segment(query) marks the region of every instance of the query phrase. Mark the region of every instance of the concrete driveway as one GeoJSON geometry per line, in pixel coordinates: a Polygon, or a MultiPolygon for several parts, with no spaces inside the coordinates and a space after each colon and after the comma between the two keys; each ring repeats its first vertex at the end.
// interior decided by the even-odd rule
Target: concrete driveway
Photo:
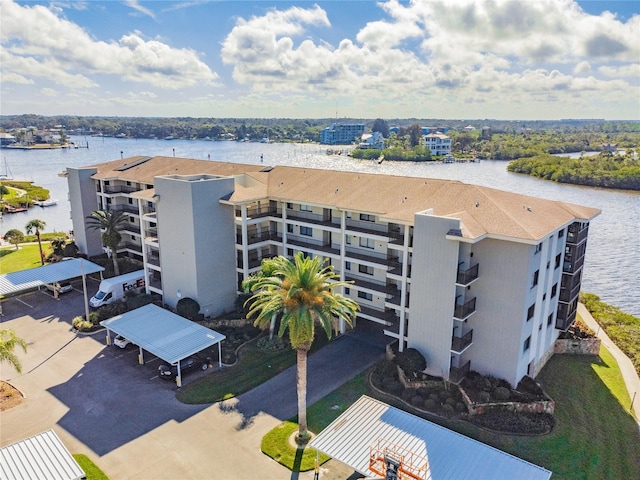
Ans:
{"type": "MultiPolygon", "coordinates": [[[[77,336],[70,330],[71,318],[83,311],[81,291],[73,291],[56,300],[44,292],[37,292],[6,302],[0,328],[11,328],[29,343],[28,355],[20,354],[24,372],[20,375],[4,364],[0,376],[21,390],[27,396],[24,403],[3,413],[0,418],[0,445],[4,446],[53,427],[71,453],[85,453],[113,479],[252,479],[312,478],[312,473],[295,475],[260,452],[260,443],[264,434],[296,412],[294,375],[290,370],[261,391],[250,392],[225,405],[184,405],[176,400],[174,384],[156,378],[157,363],[145,355],[146,365],[137,365],[137,349],[122,350],[114,346],[105,347],[104,331],[95,335],[77,336]],[[284,396],[265,401],[266,396],[277,390],[285,392],[284,396]]],[[[347,337],[334,342],[345,346],[328,352],[328,357],[315,359],[322,366],[346,354],[358,344],[357,340],[347,337]]],[[[322,479],[348,478],[354,471],[332,460],[322,471],[322,479]]],[[[321,388],[312,392],[310,380],[310,404],[327,389],[333,389],[340,378],[330,377],[321,381],[321,388]]],[[[369,364],[381,356],[382,348],[366,343],[360,347],[369,364]]],[[[362,366],[352,364],[353,372],[347,372],[342,363],[342,376],[352,378],[362,366]]]]}

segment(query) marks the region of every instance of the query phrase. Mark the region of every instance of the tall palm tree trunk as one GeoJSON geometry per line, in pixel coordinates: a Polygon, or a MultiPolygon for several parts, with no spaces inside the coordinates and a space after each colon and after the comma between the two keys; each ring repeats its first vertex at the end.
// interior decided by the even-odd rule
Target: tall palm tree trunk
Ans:
{"type": "Polygon", "coordinates": [[[116,250],[117,246],[116,248],[112,248],[112,254],[111,252],[114,269],[114,274],[115,276],[119,276],[120,274],[118,260],[116,250]]]}
{"type": "Polygon", "coordinates": [[[297,354],[297,388],[298,410],[298,419],[299,429],[297,439],[300,444],[308,442],[309,434],[307,430],[307,410],[306,406],[307,382],[307,355],[308,349],[299,348],[296,350],[297,354]]]}
{"type": "Polygon", "coordinates": [[[44,254],[42,248],[40,234],[39,230],[35,230],[37,231],[35,233],[38,241],[41,264],[44,265],[44,254]]]}

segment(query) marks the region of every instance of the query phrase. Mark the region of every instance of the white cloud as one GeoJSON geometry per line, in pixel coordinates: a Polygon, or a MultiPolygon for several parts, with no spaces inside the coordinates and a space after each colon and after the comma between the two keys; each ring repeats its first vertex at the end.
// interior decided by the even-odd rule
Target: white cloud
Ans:
{"type": "Polygon", "coordinates": [[[40,94],[46,96],[50,97],[54,97],[58,96],[58,94],[54,89],[50,88],[43,88],[40,90],[40,94]]]}
{"type": "Polygon", "coordinates": [[[620,66],[602,66],[597,71],[607,77],[614,78],[624,77],[628,77],[632,79],[639,80],[640,78],[640,63],[631,64],[620,66]]]}
{"type": "MultiPolygon", "coordinates": [[[[145,40],[140,32],[133,32],[117,41],[97,41],[91,37],[79,26],[57,15],[52,11],[40,5],[23,7],[9,0],[1,0],[3,20],[1,38],[3,50],[13,58],[13,74],[40,76],[54,68],[59,70],[59,74],[46,77],[59,84],[70,87],[97,86],[95,82],[87,80],[85,85],[79,85],[78,81],[85,75],[115,75],[126,81],[146,83],[160,88],[175,89],[200,84],[211,85],[218,77],[198,56],[194,50],[174,48],[158,40],[145,40]],[[30,66],[28,75],[18,69],[21,65],[30,66]],[[78,79],[72,84],[66,83],[68,78],[78,79]]],[[[3,70],[12,67],[3,63],[3,70]]]]}
{"type": "Polygon", "coordinates": [[[137,12],[142,13],[140,14],[146,15],[152,18],[155,18],[155,14],[149,9],[143,6],[138,3],[138,0],[125,0],[125,4],[137,12]]]}
{"type": "Polygon", "coordinates": [[[574,74],[579,75],[590,75],[592,72],[591,65],[586,61],[581,61],[574,67],[573,72],[574,74]]]}

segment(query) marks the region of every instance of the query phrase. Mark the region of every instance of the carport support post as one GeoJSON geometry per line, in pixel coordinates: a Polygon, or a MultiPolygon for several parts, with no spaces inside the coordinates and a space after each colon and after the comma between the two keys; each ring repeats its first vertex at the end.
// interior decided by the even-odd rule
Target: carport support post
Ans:
{"type": "Polygon", "coordinates": [[[108,346],[112,345],[111,344],[111,336],[110,331],[107,327],[106,344],[108,346]]]}
{"type": "Polygon", "coordinates": [[[181,388],[181,373],[180,362],[178,362],[177,369],[176,383],[178,388],[181,388]]]}
{"type": "Polygon", "coordinates": [[[85,320],[89,322],[89,308],[87,294],[86,276],[84,268],[84,260],[85,259],[81,258],[81,268],[82,272],[83,290],[84,295],[85,313],[85,320]]]}
{"type": "Polygon", "coordinates": [[[218,342],[219,358],[219,367],[222,367],[221,356],[221,342],[218,342]]]}
{"type": "Polygon", "coordinates": [[[143,351],[142,347],[139,347],[139,351],[138,360],[140,365],[142,365],[144,364],[143,351]]]}

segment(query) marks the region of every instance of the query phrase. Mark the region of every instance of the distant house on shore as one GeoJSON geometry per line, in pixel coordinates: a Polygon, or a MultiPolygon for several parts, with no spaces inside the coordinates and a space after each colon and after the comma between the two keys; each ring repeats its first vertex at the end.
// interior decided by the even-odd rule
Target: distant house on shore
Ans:
{"type": "Polygon", "coordinates": [[[434,133],[423,136],[424,145],[428,147],[432,155],[446,155],[451,153],[451,139],[449,136],[439,133],[434,133]]]}
{"type": "Polygon", "coordinates": [[[0,144],[4,146],[5,145],[9,145],[14,143],[18,140],[14,136],[8,133],[2,132],[0,132],[0,144]]]}
{"type": "Polygon", "coordinates": [[[384,149],[384,139],[383,135],[379,132],[375,132],[371,133],[362,134],[361,141],[358,146],[361,149],[384,149]]]}

